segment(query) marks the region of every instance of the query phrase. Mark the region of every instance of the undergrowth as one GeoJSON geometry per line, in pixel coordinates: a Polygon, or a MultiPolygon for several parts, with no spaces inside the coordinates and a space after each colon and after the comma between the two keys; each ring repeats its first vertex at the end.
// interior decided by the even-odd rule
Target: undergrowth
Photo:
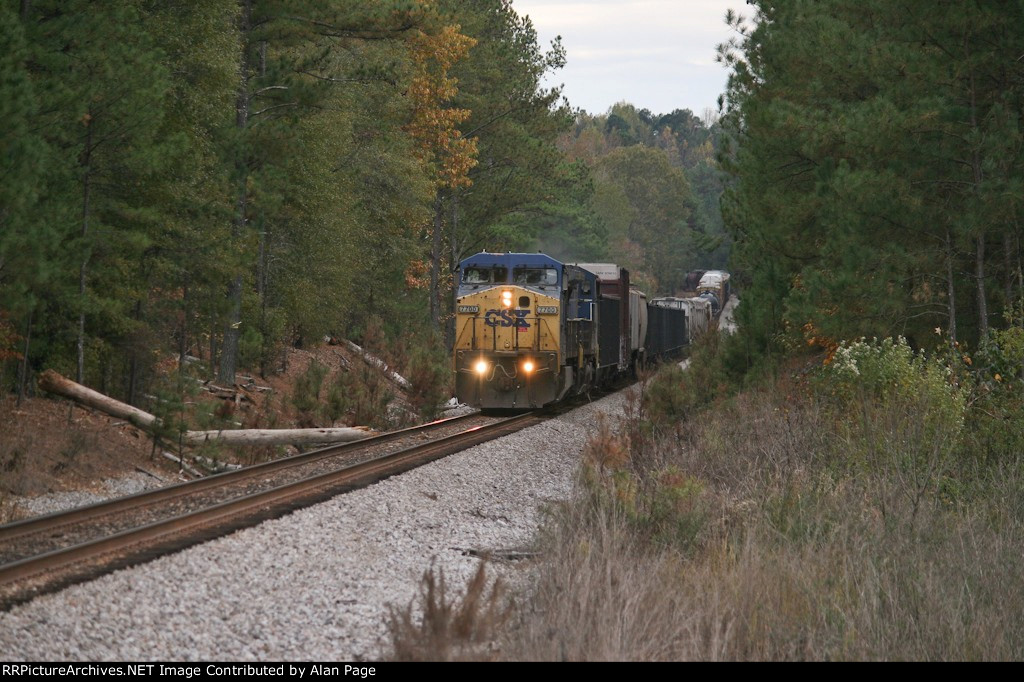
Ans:
{"type": "Polygon", "coordinates": [[[844,344],[826,366],[810,372],[801,367],[756,387],[715,389],[727,368],[719,355],[711,368],[691,375],[670,370],[643,383],[621,423],[600,425],[587,445],[581,481],[574,499],[557,510],[539,543],[544,556],[535,587],[500,645],[504,657],[515,660],[1004,660],[1024,656],[1024,555],[1024,459],[1016,445],[1024,417],[1018,410],[1022,385],[1012,368],[999,371],[954,347],[932,354],[918,353],[899,340],[844,344]]]}

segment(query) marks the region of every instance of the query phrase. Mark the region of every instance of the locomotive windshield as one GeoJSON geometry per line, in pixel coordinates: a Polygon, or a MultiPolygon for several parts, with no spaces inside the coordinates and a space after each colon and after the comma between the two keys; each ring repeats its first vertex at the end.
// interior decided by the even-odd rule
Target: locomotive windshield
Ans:
{"type": "Polygon", "coordinates": [[[521,267],[513,269],[513,283],[521,285],[548,286],[553,286],[558,284],[558,271],[554,268],[521,267]]]}
{"type": "Polygon", "coordinates": [[[503,267],[484,268],[482,267],[469,267],[464,269],[463,278],[463,283],[473,285],[497,283],[503,283],[507,281],[507,268],[503,267]]]}

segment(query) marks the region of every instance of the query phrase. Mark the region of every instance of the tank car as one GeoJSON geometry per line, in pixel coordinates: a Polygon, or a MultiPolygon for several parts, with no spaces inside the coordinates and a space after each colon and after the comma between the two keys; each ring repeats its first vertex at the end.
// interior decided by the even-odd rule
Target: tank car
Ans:
{"type": "Polygon", "coordinates": [[[706,271],[701,278],[697,290],[698,296],[705,298],[711,303],[714,316],[717,317],[727,302],[731,293],[730,284],[730,275],[727,271],[716,270],[706,271]]]}

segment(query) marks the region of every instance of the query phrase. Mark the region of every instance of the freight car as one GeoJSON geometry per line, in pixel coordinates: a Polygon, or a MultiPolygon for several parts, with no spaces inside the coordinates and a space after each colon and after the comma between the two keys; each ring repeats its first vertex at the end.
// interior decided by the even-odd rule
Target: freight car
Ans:
{"type": "Polygon", "coordinates": [[[629,272],[612,264],[566,264],[542,254],[504,253],[481,253],[460,262],[455,307],[455,335],[453,361],[457,397],[461,402],[484,409],[511,409],[543,406],[633,371],[644,362],[679,350],[688,340],[686,310],[660,307],[653,314],[644,294],[630,287],[629,272]]]}
{"type": "Polygon", "coordinates": [[[719,270],[712,270],[704,273],[700,280],[697,290],[698,297],[706,298],[711,303],[713,314],[716,318],[721,312],[731,295],[730,280],[730,273],[719,270]]]}
{"type": "Polygon", "coordinates": [[[710,329],[713,316],[711,302],[705,298],[695,297],[680,298],[672,297],[659,297],[651,300],[650,304],[651,308],[665,308],[685,311],[687,337],[685,342],[688,344],[693,342],[710,329]]]}

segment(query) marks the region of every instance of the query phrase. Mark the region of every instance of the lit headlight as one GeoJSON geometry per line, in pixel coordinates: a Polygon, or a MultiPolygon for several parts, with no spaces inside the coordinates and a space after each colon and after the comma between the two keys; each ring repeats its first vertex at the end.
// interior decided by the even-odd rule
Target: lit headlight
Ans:
{"type": "Polygon", "coordinates": [[[512,301],[513,295],[511,291],[502,291],[502,303],[504,307],[508,308],[512,308],[512,301]]]}
{"type": "Polygon", "coordinates": [[[534,363],[528,360],[524,362],[523,367],[524,371],[528,373],[532,372],[534,369],[534,363]]]}
{"type": "Polygon", "coordinates": [[[475,363],[475,369],[477,373],[482,375],[486,373],[488,369],[488,363],[482,360],[475,363]]]}

